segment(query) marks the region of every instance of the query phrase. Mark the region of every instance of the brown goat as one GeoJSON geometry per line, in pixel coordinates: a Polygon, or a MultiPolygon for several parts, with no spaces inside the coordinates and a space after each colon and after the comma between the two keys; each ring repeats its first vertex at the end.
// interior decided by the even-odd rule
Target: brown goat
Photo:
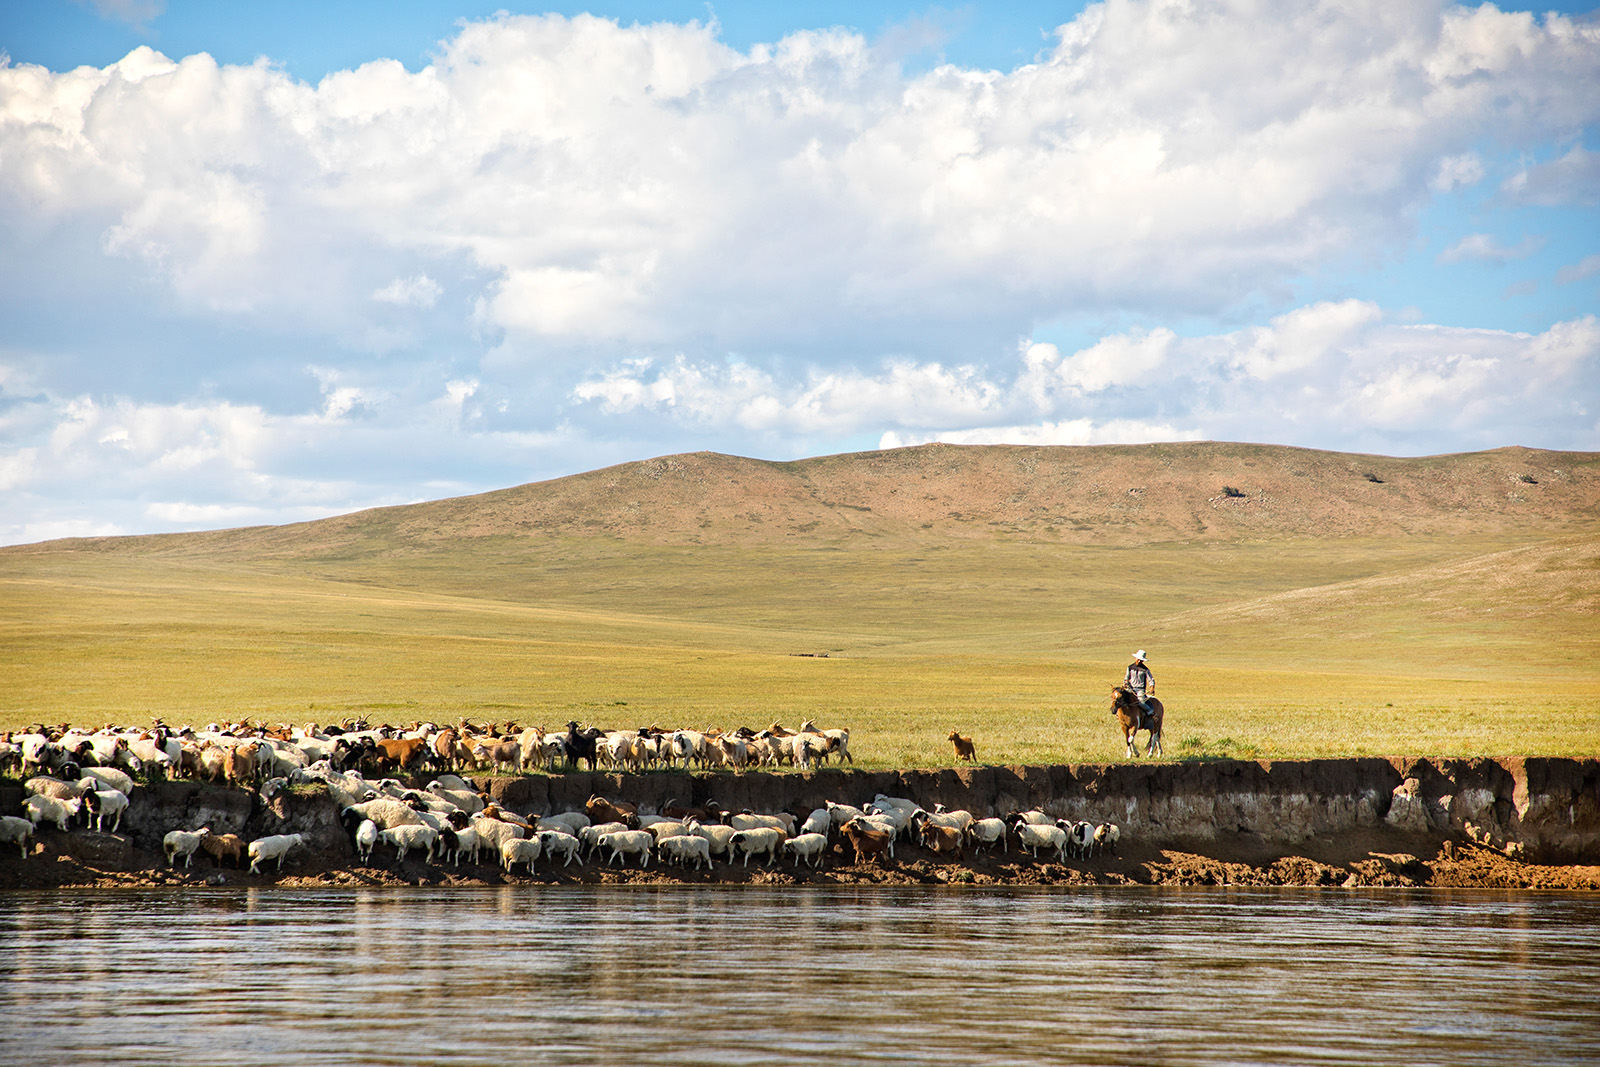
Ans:
{"type": "Polygon", "coordinates": [[[975,762],[975,745],[972,738],[961,735],[953,729],[949,735],[949,739],[953,745],[956,758],[975,762]]]}
{"type": "Polygon", "coordinates": [[[841,826],[841,832],[851,843],[857,862],[869,855],[875,855],[881,863],[890,846],[891,838],[889,834],[871,829],[854,819],[841,826]]]}

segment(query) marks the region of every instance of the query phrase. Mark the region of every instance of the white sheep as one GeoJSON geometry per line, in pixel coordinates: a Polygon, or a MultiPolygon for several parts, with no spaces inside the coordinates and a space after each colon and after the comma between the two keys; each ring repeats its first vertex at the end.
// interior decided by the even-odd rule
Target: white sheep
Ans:
{"type": "Polygon", "coordinates": [[[103,766],[82,768],[82,777],[78,784],[83,786],[86,780],[93,780],[93,789],[115,789],[130,796],[135,782],[128,774],[117,768],[103,766]]]}
{"type": "Polygon", "coordinates": [[[477,830],[469,827],[454,830],[457,843],[454,858],[456,866],[460,866],[464,858],[469,854],[475,866],[479,861],[479,855],[484,842],[477,830]]]}
{"type": "Polygon", "coordinates": [[[284,857],[291,849],[304,843],[306,835],[299,833],[284,835],[275,835],[261,838],[251,842],[248,847],[248,854],[251,861],[250,873],[260,873],[259,865],[263,860],[277,859],[277,869],[281,871],[284,857]]]}
{"type": "Polygon", "coordinates": [[[121,818],[129,806],[129,798],[124,792],[114,789],[97,789],[85,793],[84,802],[95,815],[96,829],[102,832],[115,833],[120,827],[121,818]],[[108,820],[111,825],[107,828],[108,820]]]}
{"type": "Polygon", "coordinates": [[[659,842],[659,850],[664,860],[671,860],[681,866],[687,866],[692,860],[696,869],[711,868],[710,841],[696,834],[673,835],[663,839],[659,842]]]}
{"type": "Polygon", "coordinates": [[[526,863],[529,876],[535,875],[535,862],[541,851],[541,843],[539,837],[529,839],[513,839],[505,841],[500,850],[503,868],[508,875],[517,863],[526,863]]]}
{"type": "Polygon", "coordinates": [[[1052,848],[1056,850],[1058,861],[1065,862],[1068,837],[1067,831],[1059,826],[1028,823],[1020,823],[1017,828],[1022,847],[1030,852],[1037,860],[1039,848],[1052,848]]]}
{"type": "Polygon", "coordinates": [[[383,842],[396,848],[397,852],[397,862],[403,863],[409,851],[414,849],[426,851],[426,862],[432,862],[439,837],[438,831],[429,826],[413,824],[393,827],[382,830],[380,838],[383,842]]]}
{"type": "Polygon", "coordinates": [[[729,817],[728,824],[739,830],[762,828],[776,829],[785,837],[793,836],[796,826],[794,817],[786,812],[772,815],[746,813],[736,814],[729,817]]]}
{"type": "Polygon", "coordinates": [[[82,803],[80,799],[62,800],[47,795],[34,795],[26,798],[24,802],[24,815],[36,830],[40,822],[47,821],[55,823],[59,830],[66,831],[71,821],[80,812],[82,803]]]}
{"type": "Polygon", "coordinates": [[[837,804],[830,801],[825,801],[825,807],[829,814],[832,826],[836,830],[853,819],[861,817],[866,814],[863,809],[851,805],[837,804]]]}
{"type": "Polygon", "coordinates": [[[1081,858],[1087,858],[1094,843],[1094,827],[1086,821],[1079,821],[1063,827],[1068,832],[1068,844],[1072,849],[1075,855],[1081,858]]]}
{"type": "Polygon", "coordinates": [[[646,831],[622,830],[599,835],[596,848],[611,850],[610,864],[615,864],[619,858],[636,853],[640,858],[640,868],[647,868],[652,847],[655,841],[654,837],[646,831]]]}
{"type": "Polygon", "coordinates": [[[733,835],[738,832],[733,827],[716,824],[710,825],[696,825],[695,834],[706,839],[709,845],[710,855],[715,856],[720,855],[729,856],[729,844],[733,835]]]}
{"type": "Polygon", "coordinates": [[[1094,834],[1094,842],[1097,849],[1102,855],[1108,850],[1116,853],[1120,837],[1120,830],[1117,824],[1103,823],[1096,827],[1094,834]]]}
{"type": "Polygon", "coordinates": [[[473,819],[471,828],[476,831],[481,841],[481,847],[491,850],[491,854],[499,854],[504,843],[509,840],[522,838],[526,835],[523,828],[514,824],[490,818],[479,817],[473,819]]]}
{"type": "Polygon", "coordinates": [[[626,830],[626,824],[621,822],[608,822],[588,826],[581,829],[578,834],[580,843],[588,849],[587,855],[591,858],[596,850],[600,847],[599,840],[605,834],[626,830]]]}
{"type": "Polygon", "coordinates": [[[591,821],[585,813],[576,811],[570,811],[554,815],[539,817],[537,821],[537,827],[539,831],[554,830],[576,837],[580,830],[591,825],[591,821]]]}
{"type": "Polygon", "coordinates": [[[364,864],[370,864],[373,849],[379,840],[379,832],[375,822],[370,819],[364,819],[357,828],[355,839],[359,860],[364,864]]]}
{"type": "Polygon", "coordinates": [[[799,829],[799,835],[814,833],[828,834],[833,825],[828,808],[819,808],[813,810],[799,829]]]}
{"type": "Polygon", "coordinates": [[[829,838],[823,834],[813,832],[799,835],[782,843],[782,847],[787,851],[793,851],[795,858],[795,866],[798,867],[802,859],[806,859],[812,868],[819,867],[823,861],[829,838]]]}
{"type": "Polygon", "coordinates": [[[185,869],[190,867],[193,854],[200,848],[202,840],[211,834],[209,827],[204,827],[194,832],[179,830],[170,831],[163,837],[163,846],[169,867],[175,867],[177,858],[181,856],[185,859],[185,869]]]}
{"type": "Polygon", "coordinates": [[[564,866],[570,865],[577,857],[581,842],[576,836],[557,830],[541,830],[538,835],[542,854],[553,859],[558,854],[565,856],[564,866]]]}
{"type": "Polygon", "coordinates": [[[381,797],[370,801],[351,805],[345,810],[354,810],[364,818],[372,820],[378,827],[380,831],[400,826],[411,825],[423,825],[424,821],[419,814],[401,801],[385,797],[381,797]]]}
{"type": "Polygon", "coordinates": [[[81,798],[93,785],[86,786],[80,782],[69,782],[49,776],[39,776],[28,779],[24,784],[25,794],[47,796],[58,800],[67,801],[81,798]]]}
{"type": "Polygon", "coordinates": [[[996,817],[976,820],[969,825],[967,832],[968,840],[980,849],[985,846],[991,849],[995,843],[1001,843],[1004,852],[1009,852],[1009,828],[1004,819],[996,817]]]}
{"type": "Polygon", "coordinates": [[[18,844],[21,857],[27,859],[29,852],[29,839],[34,835],[35,825],[27,819],[14,816],[0,816],[0,844],[14,843],[18,844]]]}
{"type": "Polygon", "coordinates": [[[768,827],[757,827],[749,829],[737,831],[729,841],[730,859],[743,854],[745,868],[753,855],[767,854],[769,867],[776,862],[779,849],[785,837],[780,829],[768,827]]]}

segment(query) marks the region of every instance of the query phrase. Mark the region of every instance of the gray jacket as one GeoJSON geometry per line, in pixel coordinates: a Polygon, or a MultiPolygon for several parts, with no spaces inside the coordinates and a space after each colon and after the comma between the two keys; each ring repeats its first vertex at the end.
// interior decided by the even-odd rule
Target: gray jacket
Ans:
{"type": "Polygon", "coordinates": [[[1142,662],[1136,661],[1127,668],[1125,679],[1128,687],[1133,688],[1142,698],[1153,682],[1153,675],[1148,666],[1142,662]]]}

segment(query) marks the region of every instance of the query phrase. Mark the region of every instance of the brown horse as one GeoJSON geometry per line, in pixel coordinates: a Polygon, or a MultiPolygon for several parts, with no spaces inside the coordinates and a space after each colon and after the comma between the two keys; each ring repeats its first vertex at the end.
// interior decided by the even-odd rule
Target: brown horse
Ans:
{"type": "Polygon", "coordinates": [[[1149,732],[1149,742],[1146,755],[1157,756],[1162,754],[1161,737],[1164,708],[1160,701],[1153,697],[1148,698],[1149,712],[1144,712],[1136,695],[1125,686],[1116,686],[1112,688],[1113,700],[1112,710],[1124,732],[1128,758],[1135,758],[1135,735],[1141,728],[1149,732]]]}

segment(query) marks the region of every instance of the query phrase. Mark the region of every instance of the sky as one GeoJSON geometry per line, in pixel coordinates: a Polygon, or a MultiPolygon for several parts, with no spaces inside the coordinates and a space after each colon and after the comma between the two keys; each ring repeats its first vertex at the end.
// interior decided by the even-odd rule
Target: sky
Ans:
{"type": "Polygon", "coordinates": [[[514,485],[665,454],[703,449],[776,460],[927,443],[1092,444],[1224,439],[1409,457],[1510,445],[1600,452],[1600,15],[1591,5],[1457,6],[1422,0],[1107,0],[1103,3],[600,3],[584,5],[206,0],[0,0],[0,543],[281,523],[514,485]]]}

